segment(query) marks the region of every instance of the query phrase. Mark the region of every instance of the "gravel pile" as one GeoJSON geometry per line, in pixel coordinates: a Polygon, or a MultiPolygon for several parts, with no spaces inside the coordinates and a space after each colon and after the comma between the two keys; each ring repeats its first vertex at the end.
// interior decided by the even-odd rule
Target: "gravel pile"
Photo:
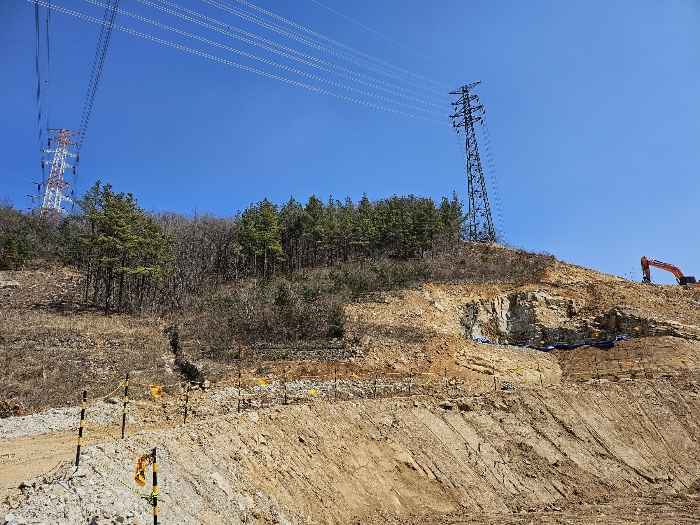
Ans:
{"type": "MultiPolygon", "coordinates": [[[[22,436],[65,431],[77,429],[80,419],[80,406],[74,407],[53,408],[42,412],[24,416],[17,416],[0,419],[0,440],[22,436]]],[[[99,402],[89,403],[86,413],[86,427],[94,427],[103,425],[119,417],[121,413],[121,405],[101,401],[99,402]]]]}

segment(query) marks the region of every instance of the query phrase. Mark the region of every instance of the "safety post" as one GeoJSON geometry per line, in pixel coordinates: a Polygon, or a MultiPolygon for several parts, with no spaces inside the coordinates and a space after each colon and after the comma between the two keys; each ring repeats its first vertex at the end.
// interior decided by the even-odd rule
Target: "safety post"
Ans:
{"type": "Polygon", "coordinates": [[[189,380],[187,383],[187,387],[185,396],[184,413],[183,425],[186,424],[187,416],[188,412],[189,396],[190,398],[191,384],[189,380]]]}
{"type": "Polygon", "coordinates": [[[287,369],[285,366],[284,373],[284,382],[283,386],[284,392],[284,405],[287,405],[287,369]]]}
{"type": "Polygon", "coordinates": [[[377,380],[376,375],[374,379],[373,392],[373,398],[376,399],[377,397],[377,380]]]}
{"type": "Polygon", "coordinates": [[[127,372],[125,381],[125,385],[123,405],[122,423],[121,434],[121,439],[125,439],[125,428],[127,411],[128,399],[129,377],[129,373],[127,372]]]}
{"type": "Polygon", "coordinates": [[[408,397],[411,397],[412,377],[412,374],[413,368],[410,368],[409,372],[408,391],[408,397]]]}
{"type": "Polygon", "coordinates": [[[598,364],[597,359],[597,357],[594,358],[596,369],[598,383],[600,383],[600,376],[598,364]]]}
{"type": "Polygon", "coordinates": [[[492,373],[494,380],[494,392],[497,392],[497,381],[495,373],[495,366],[493,360],[491,360],[492,368],[492,373]]]}
{"type": "Polygon", "coordinates": [[[81,412],[79,428],[77,450],[76,455],[75,464],[76,470],[79,466],[80,452],[82,444],[82,440],[85,417],[86,406],[87,402],[87,391],[84,389],[82,399],[81,412]]]}
{"type": "Polygon", "coordinates": [[[240,413],[241,409],[241,371],[239,367],[238,374],[238,395],[237,412],[240,413]]]}
{"type": "Polygon", "coordinates": [[[445,389],[445,393],[447,397],[448,395],[448,391],[447,372],[447,367],[445,367],[444,370],[444,380],[443,378],[445,389]]]}
{"type": "Polygon", "coordinates": [[[153,490],[152,494],[153,498],[153,507],[154,525],[158,525],[158,493],[157,472],[156,449],[155,447],[152,452],[153,464],[153,490]]]}
{"type": "Polygon", "coordinates": [[[543,388],[543,381],[542,374],[541,370],[540,363],[541,362],[537,361],[539,376],[540,378],[541,388],[543,388]]]}
{"type": "Polygon", "coordinates": [[[337,365],[334,369],[334,402],[337,402],[337,365]]]}

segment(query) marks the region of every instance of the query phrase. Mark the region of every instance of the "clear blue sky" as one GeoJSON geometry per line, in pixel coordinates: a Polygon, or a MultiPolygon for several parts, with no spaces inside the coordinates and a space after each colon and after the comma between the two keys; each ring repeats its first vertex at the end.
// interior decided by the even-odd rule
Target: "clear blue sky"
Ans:
{"type": "MultiPolygon", "coordinates": [[[[309,0],[254,0],[257,5],[355,49],[443,85],[432,84],[442,93],[481,79],[479,93],[486,108],[507,241],[512,245],[555,254],[559,259],[640,280],[639,259],[642,254],[673,263],[700,278],[700,250],[696,236],[700,204],[700,3],[696,1],[606,1],[322,0],[323,4],[426,56],[420,56],[341,17],[309,0]]],[[[452,128],[364,106],[265,77],[114,30],[82,153],[77,187],[80,194],[98,179],[134,194],[146,209],[232,214],[265,197],[280,204],[292,196],[303,201],[311,196],[359,199],[364,191],[371,199],[410,193],[437,198],[455,191],[466,197],[466,178],[452,128]]],[[[24,0],[0,0],[0,192],[22,209],[29,205],[30,181],[41,178],[37,123],[33,4],[24,0]]],[[[78,129],[100,26],[56,11],[51,13],[50,126],[78,129]]],[[[447,122],[448,105],[433,109],[441,115],[420,112],[291,73],[118,14],[117,24],[232,61],[358,99],[447,122]]],[[[409,89],[413,87],[265,29],[199,0],[172,0],[177,4],[356,72],[409,89]]],[[[311,73],[312,69],[185,21],[135,0],[120,0],[121,9],[311,73]]],[[[52,0],[56,5],[102,19],[103,9],[84,0],[52,0]]],[[[669,273],[654,271],[656,282],[674,282],[669,273]]],[[[226,0],[234,7],[265,16],[233,0],[226,0]]],[[[336,75],[334,82],[352,84],[336,75]]]]}

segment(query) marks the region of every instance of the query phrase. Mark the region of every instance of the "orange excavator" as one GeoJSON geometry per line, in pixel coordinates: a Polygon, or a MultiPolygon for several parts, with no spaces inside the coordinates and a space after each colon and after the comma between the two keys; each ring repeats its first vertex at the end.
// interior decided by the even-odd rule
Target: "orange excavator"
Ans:
{"type": "Polygon", "coordinates": [[[651,283],[650,270],[650,265],[673,273],[677,280],[679,285],[685,286],[688,285],[696,287],[700,287],[700,282],[696,282],[695,276],[684,276],[682,271],[677,267],[673,265],[652,259],[648,259],[644,256],[642,256],[641,263],[643,274],[643,283],[651,283]]]}

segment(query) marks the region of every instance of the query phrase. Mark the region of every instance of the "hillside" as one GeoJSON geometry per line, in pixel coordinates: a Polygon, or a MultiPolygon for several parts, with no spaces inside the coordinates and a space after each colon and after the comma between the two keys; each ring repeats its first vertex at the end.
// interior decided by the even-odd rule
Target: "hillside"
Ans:
{"type": "MultiPolygon", "coordinates": [[[[0,469],[5,497],[0,518],[10,512],[37,523],[146,523],[150,510],[131,479],[136,457],[158,446],[161,497],[160,514],[163,523],[693,523],[698,510],[698,440],[700,345],[700,290],[636,283],[551,259],[535,279],[477,279],[455,275],[367,293],[344,303],[344,333],[339,338],[291,343],[253,343],[225,356],[207,351],[193,329],[198,317],[106,315],[80,301],[83,273],[60,267],[0,272],[0,340],[5,382],[0,430],[0,469]],[[58,482],[75,454],[78,396],[83,387],[89,390],[89,403],[86,446],[80,462],[83,476],[58,482]],[[539,351],[514,344],[537,346],[609,339],[622,333],[630,338],[606,350],[585,345],[571,350],[539,351]],[[121,383],[127,370],[132,374],[126,441],[119,440],[121,383]],[[183,382],[189,373],[197,376],[186,425],[182,426],[183,382]],[[153,400],[147,385],[165,385],[163,397],[153,400]],[[501,345],[473,342],[482,336],[501,345]]],[[[492,247],[494,257],[515,257],[509,248],[492,247]]]]}

